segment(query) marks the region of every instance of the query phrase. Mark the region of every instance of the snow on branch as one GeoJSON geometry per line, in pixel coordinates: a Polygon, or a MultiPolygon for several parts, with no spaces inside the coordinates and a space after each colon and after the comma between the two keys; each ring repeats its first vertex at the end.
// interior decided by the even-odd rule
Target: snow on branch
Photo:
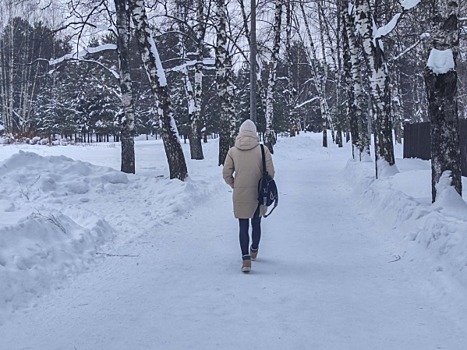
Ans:
{"type": "Polygon", "coordinates": [[[400,53],[392,59],[392,61],[396,61],[398,60],[413,49],[421,43],[421,42],[426,40],[430,38],[430,34],[428,33],[422,33],[419,37],[419,39],[413,44],[405,49],[400,53]]]}
{"type": "Polygon", "coordinates": [[[76,52],[64,55],[64,56],[54,59],[49,60],[49,65],[56,65],[63,62],[67,60],[78,59],[80,59],[84,57],[89,54],[93,54],[104,51],[111,50],[116,50],[117,46],[114,44],[104,44],[106,45],[101,45],[96,47],[92,47],[86,48],[76,52]]]}
{"type": "Polygon", "coordinates": [[[303,102],[303,103],[300,104],[294,107],[296,109],[300,108],[307,104],[311,103],[319,99],[319,97],[317,96],[315,97],[313,97],[313,98],[303,102]]]}
{"type": "Polygon", "coordinates": [[[158,78],[159,84],[162,88],[163,87],[167,86],[167,81],[165,73],[156,44],[152,36],[148,31],[147,38],[149,42],[150,50],[150,51],[153,57],[154,57],[156,69],[156,74],[158,78]]]}
{"type": "MultiPolygon", "coordinates": [[[[167,71],[183,71],[185,68],[196,65],[196,64],[200,62],[195,60],[190,60],[181,65],[179,65],[170,69],[167,69],[167,71]]],[[[204,58],[202,62],[204,66],[214,66],[215,64],[215,59],[213,58],[204,58]]]]}
{"type": "Polygon", "coordinates": [[[404,0],[400,2],[400,3],[403,9],[404,10],[400,13],[395,14],[391,20],[385,25],[375,30],[374,38],[373,38],[375,42],[380,38],[382,38],[386,36],[390,33],[392,32],[399,22],[402,17],[403,13],[404,14],[414,7],[419,4],[420,0],[404,0]]]}
{"type": "Polygon", "coordinates": [[[398,13],[392,18],[390,22],[385,25],[381,27],[376,30],[375,39],[375,40],[379,38],[379,37],[383,37],[389,34],[395,27],[399,21],[400,17],[401,17],[402,13],[398,13]]]}
{"type": "Polygon", "coordinates": [[[405,11],[409,10],[416,6],[417,6],[420,1],[421,0],[404,0],[400,3],[404,10],[405,11]]]}
{"type": "Polygon", "coordinates": [[[88,60],[83,58],[88,54],[94,54],[100,52],[111,50],[116,50],[117,46],[113,44],[105,44],[95,47],[90,47],[73,53],[67,54],[61,57],[54,59],[46,60],[50,66],[54,66],[66,61],[79,61],[97,64],[109,72],[117,79],[120,77],[118,72],[113,69],[106,66],[100,62],[95,60],[88,60]]]}

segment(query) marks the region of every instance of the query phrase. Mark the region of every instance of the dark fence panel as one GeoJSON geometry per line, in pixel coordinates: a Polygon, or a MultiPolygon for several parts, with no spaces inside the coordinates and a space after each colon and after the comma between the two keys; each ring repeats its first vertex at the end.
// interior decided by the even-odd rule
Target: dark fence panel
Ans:
{"type": "MultiPolygon", "coordinates": [[[[431,137],[430,132],[431,126],[429,122],[422,122],[424,123],[410,124],[404,124],[404,131],[403,156],[405,158],[418,158],[426,160],[431,159],[431,137]]],[[[461,149],[461,168],[463,176],[467,176],[467,120],[463,119],[459,121],[460,151],[461,149]]]]}

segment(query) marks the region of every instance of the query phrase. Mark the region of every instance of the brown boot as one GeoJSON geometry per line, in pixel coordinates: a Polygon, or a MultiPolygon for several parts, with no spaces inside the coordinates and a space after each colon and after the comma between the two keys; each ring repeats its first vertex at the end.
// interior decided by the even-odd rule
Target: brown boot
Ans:
{"type": "Polygon", "coordinates": [[[258,251],[258,249],[254,250],[254,249],[250,247],[250,252],[251,260],[254,261],[257,259],[258,251]]]}
{"type": "Polygon", "coordinates": [[[245,273],[249,273],[251,270],[251,257],[247,255],[246,255],[242,257],[243,263],[241,271],[245,273]]]}

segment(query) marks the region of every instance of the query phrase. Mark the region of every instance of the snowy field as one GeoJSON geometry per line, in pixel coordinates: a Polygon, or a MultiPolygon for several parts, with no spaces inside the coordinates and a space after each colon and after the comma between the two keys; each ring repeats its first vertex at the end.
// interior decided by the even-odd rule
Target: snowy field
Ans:
{"type": "Polygon", "coordinates": [[[384,175],[375,182],[373,162],[352,162],[349,144],[340,149],[333,145],[326,149],[320,146],[321,135],[307,133],[294,138],[280,138],[273,157],[280,194],[279,208],[268,218],[263,220],[263,236],[258,259],[249,275],[242,274],[236,222],[232,215],[231,190],[223,182],[217,162],[217,142],[213,140],[204,145],[205,161],[190,161],[188,145],[183,144],[190,177],[188,181],[169,180],[166,160],[161,141],[136,141],[136,176],[120,173],[120,144],[108,143],[73,146],[0,145],[0,350],[84,350],[285,349],[426,350],[431,349],[464,350],[467,344],[467,203],[455,196],[445,184],[440,185],[441,200],[431,205],[430,163],[426,161],[402,158],[401,146],[396,147],[398,173],[384,175]]]}

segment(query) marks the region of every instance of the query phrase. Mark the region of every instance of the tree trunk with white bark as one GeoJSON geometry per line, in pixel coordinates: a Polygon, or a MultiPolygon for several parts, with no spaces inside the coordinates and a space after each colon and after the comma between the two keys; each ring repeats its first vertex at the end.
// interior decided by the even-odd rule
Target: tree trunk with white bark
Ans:
{"type": "Polygon", "coordinates": [[[344,49],[344,56],[347,60],[346,65],[346,78],[348,89],[348,97],[350,120],[350,124],[353,148],[358,151],[358,156],[360,160],[370,154],[370,136],[368,130],[368,119],[363,110],[365,102],[365,95],[363,87],[363,81],[361,73],[363,69],[360,51],[357,42],[354,25],[355,21],[355,7],[349,6],[348,1],[344,0],[343,19],[343,25],[344,35],[348,39],[343,41],[348,44],[348,50],[344,49]]]}
{"type": "Polygon", "coordinates": [[[454,0],[432,0],[433,15],[432,19],[433,25],[432,46],[425,72],[425,79],[429,105],[428,111],[431,121],[431,153],[432,175],[432,202],[437,201],[437,186],[444,172],[450,176],[450,184],[461,196],[462,192],[461,163],[460,157],[457,98],[457,80],[456,61],[459,46],[458,1],[454,0]]]}
{"type": "Polygon", "coordinates": [[[378,177],[378,163],[382,161],[386,162],[391,166],[395,164],[392,130],[391,109],[391,102],[389,86],[389,79],[387,67],[382,46],[381,38],[375,38],[375,36],[369,0],[357,0],[356,11],[356,26],[362,38],[364,52],[370,75],[369,79],[372,99],[373,112],[375,116],[374,121],[375,144],[376,148],[375,153],[376,160],[375,164],[376,168],[376,177],[378,177]]]}
{"type": "Polygon", "coordinates": [[[229,149],[234,145],[236,129],[235,110],[233,103],[234,95],[234,89],[232,77],[232,63],[230,54],[228,48],[227,25],[227,9],[225,0],[216,0],[217,33],[216,52],[216,74],[217,90],[220,103],[220,126],[219,149],[218,165],[223,165],[229,149]]]}
{"type": "Polygon", "coordinates": [[[204,17],[203,9],[204,9],[204,0],[197,0],[197,14],[196,43],[196,63],[194,69],[194,103],[195,107],[191,117],[191,126],[190,145],[191,159],[201,160],[204,159],[202,144],[202,130],[205,124],[201,115],[202,96],[203,76],[203,48],[205,32],[204,17]]]}
{"type": "Polygon", "coordinates": [[[119,75],[120,95],[122,107],[122,113],[120,114],[119,123],[121,131],[121,171],[127,173],[135,173],[134,126],[135,115],[134,108],[132,86],[132,81],[130,71],[129,47],[130,39],[130,15],[127,0],[115,0],[117,36],[117,48],[119,67],[119,75]]]}
{"type": "Polygon", "coordinates": [[[264,143],[269,149],[272,155],[274,152],[274,146],[276,142],[276,136],[273,128],[274,110],[274,98],[276,81],[277,71],[277,66],[280,47],[281,31],[281,24],[283,3],[282,0],[275,0],[275,16],[273,28],[274,34],[274,40],[269,67],[269,73],[266,100],[266,109],[265,113],[266,125],[266,129],[264,137],[264,143]]]}
{"type": "Polygon", "coordinates": [[[144,0],[130,0],[130,8],[133,21],[135,25],[135,33],[142,59],[152,90],[156,97],[158,114],[161,122],[162,130],[162,137],[169,167],[169,175],[171,179],[176,178],[183,181],[187,178],[187,169],[185,160],[171,106],[165,73],[159,55],[155,42],[153,38],[146,13],[145,4],[144,0]]]}

